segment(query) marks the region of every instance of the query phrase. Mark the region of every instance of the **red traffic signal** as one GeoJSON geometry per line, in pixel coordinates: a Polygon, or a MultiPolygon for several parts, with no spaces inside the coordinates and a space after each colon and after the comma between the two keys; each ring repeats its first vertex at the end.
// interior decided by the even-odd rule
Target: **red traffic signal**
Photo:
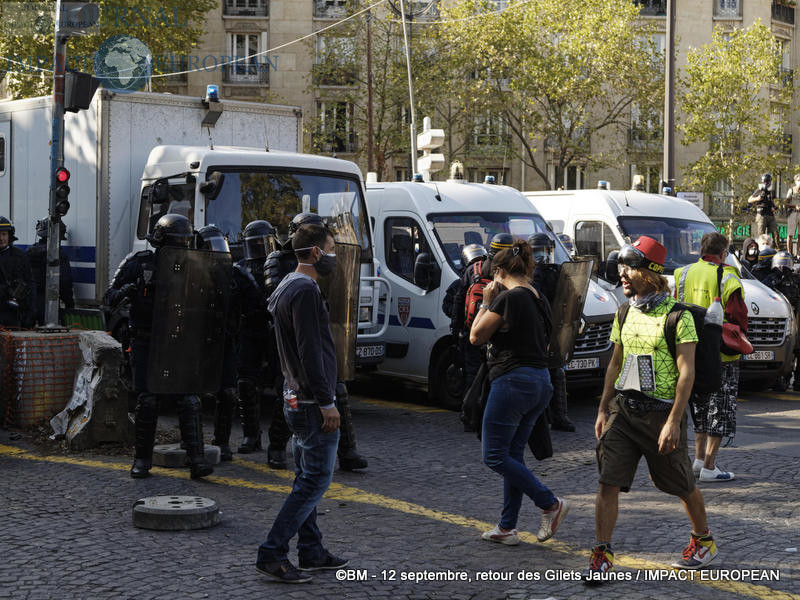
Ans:
{"type": "Polygon", "coordinates": [[[56,170],[56,181],[61,184],[68,182],[70,175],[69,171],[65,167],[61,167],[56,170]]]}

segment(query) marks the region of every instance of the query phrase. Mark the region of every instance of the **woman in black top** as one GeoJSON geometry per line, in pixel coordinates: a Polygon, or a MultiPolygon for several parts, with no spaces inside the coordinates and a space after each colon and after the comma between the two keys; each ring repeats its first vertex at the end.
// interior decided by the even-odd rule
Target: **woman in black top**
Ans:
{"type": "Polygon", "coordinates": [[[491,385],[482,425],[482,453],[485,464],[504,477],[504,501],[500,520],[497,526],[481,536],[486,540],[511,545],[520,543],[516,528],[523,492],[544,512],[537,537],[540,542],[551,538],[569,510],[566,501],[556,497],[524,464],[524,450],[538,416],[544,411],[552,395],[552,388],[547,367],[547,347],[551,325],[549,304],[530,284],[534,267],[532,252],[526,241],[517,240],[512,247],[497,253],[493,260],[494,280],[485,287],[483,302],[471,328],[470,340],[473,345],[488,343],[488,363],[491,385]]]}

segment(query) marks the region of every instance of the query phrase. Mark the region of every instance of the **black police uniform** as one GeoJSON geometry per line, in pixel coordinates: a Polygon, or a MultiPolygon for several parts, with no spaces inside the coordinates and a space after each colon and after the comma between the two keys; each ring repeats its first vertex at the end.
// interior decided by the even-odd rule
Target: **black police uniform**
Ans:
{"type": "MultiPolygon", "coordinates": [[[[575,431],[575,425],[567,416],[566,384],[564,368],[549,368],[550,377],[553,388],[553,394],[548,409],[552,429],[571,432],[575,431]]],[[[537,265],[534,272],[532,285],[545,296],[552,306],[560,273],[560,265],[546,263],[537,265]]]]}
{"type": "MultiPolygon", "coordinates": [[[[769,287],[783,294],[791,305],[795,314],[795,323],[800,316],[800,275],[787,268],[783,269],[779,268],[773,268],[764,278],[762,282],[769,287]]],[[[795,344],[794,351],[795,358],[793,387],[794,391],[800,391],[800,344],[795,344]]],[[[783,390],[788,382],[783,382],[783,390]]]]}
{"type": "MultiPolygon", "coordinates": [[[[129,324],[131,339],[131,362],[134,389],[139,394],[135,413],[135,458],[131,476],[135,478],[147,477],[152,464],[152,454],[157,425],[159,397],[147,390],[147,369],[153,316],[157,274],[158,251],[145,250],[130,254],[122,261],[104,298],[104,304],[113,308],[128,297],[131,301],[129,324]]],[[[201,402],[197,395],[173,396],[178,406],[181,435],[190,465],[192,478],[202,477],[214,472],[205,460],[201,416],[201,402]]]]}
{"type": "MultiPolygon", "coordinates": [[[[28,248],[26,252],[29,261],[36,292],[36,299],[34,309],[34,319],[39,324],[45,324],[46,285],[47,267],[47,238],[39,240],[28,248]]],[[[66,309],[74,308],[73,278],[69,259],[65,251],[60,247],[59,252],[60,259],[59,296],[66,309]]]]}
{"type": "Polygon", "coordinates": [[[266,290],[264,282],[264,258],[243,259],[235,265],[256,283],[258,290],[257,298],[252,292],[242,306],[237,362],[239,406],[244,438],[238,450],[239,453],[248,453],[262,449],[260,422],[260,400],[263,387],[269,382],[274,381],[273,373],[276,363],[270,351],[271,339],[275,337],[272,332],[271,319],[266,307],[266,290]]]}
{"type": "MultiPolygon", "coordinates": [[[[357,450],[355,433],[349,403],[349,395],[345,382],[339,381],[336,386],[336,405],[340,415],[340,436],[337,453],[341,470],[349,470],[362,469],[368,467],[368,462],[357,450]]],[[[282,279],[297,268],[298,262],[293,250],[289,248],[270,253],[264,265],[264,278],[268,297],[275,290],[282,279]]],[[[269,447],[274,452],[285,451],[285,447],[291,437],[291,432],[286,424],[283,412],[283,378],[278,368],[276,387],[276,399],[269,434],[269,447]]]]}
{"type": "Polygon", "coordinates": [[[33,325],[33,307],[36,301],[36,291],[28,258],[23,250],[15,247],[10,238],[9,245],[0,251],[0,325],[8,327],[27,327],[33,325]]]}

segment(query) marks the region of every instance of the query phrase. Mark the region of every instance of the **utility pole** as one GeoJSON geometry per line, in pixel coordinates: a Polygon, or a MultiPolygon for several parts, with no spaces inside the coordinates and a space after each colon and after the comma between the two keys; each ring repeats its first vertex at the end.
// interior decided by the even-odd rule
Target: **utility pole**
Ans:
{"type": "Polygon", "coordinates": [[[62,1],[57,0],[56,7],[53,71],[53,95],[52,120],[50,184],[46,279],[45,315],[46,327],[58,327],[60,261],[60,225],[61,219],[57,209],[56,189],[58,185],[55,174],[64,166],[64,105],[66,58],[66,44],[69,36],[62,33],[62,1]]]}
{"type": "Polygon", "coordinates": [[[366,14],[366,33],[367,89],[367,125],[368,131],[367,138],[368,172],[374,172],[373,121],[373,104],[372,71],[371,40],[371,11],[368,10],[366,14]]]}
{"type": "Polygon", "coordinates": [[[675,6],[676,0],[667,0],[666,33],[665,93],[664,120],[663,180],[662,187],[670,187],[674,196],[674,184],[675,175],[674,170],[674,135],[675,131],[674,114],[674,47],[675,25],[675,6]]]}
{"type": "Polygon", "coordinates": [[[412,177],[417,171],[417,146],[415,118],[415,110],[414,93],[409,44],[406,22],[405,1],[400,0],[400,8],[403,32],[408,78],[411,123],[410,124],[411,158],[411,163],[412,177]]]}

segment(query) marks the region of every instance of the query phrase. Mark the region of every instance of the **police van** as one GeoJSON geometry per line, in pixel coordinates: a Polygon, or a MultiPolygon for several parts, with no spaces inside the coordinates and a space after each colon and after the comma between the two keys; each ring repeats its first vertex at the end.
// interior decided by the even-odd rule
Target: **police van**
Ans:
{"type": "MultiPolygon", "coordinates": [[[[501,185],[468,183],[462,180],[449,180],[445,182],[427,182],[367,183],[367,205],[375,236],[375,254],[381,265],[380,275],[390,282],[391,298],[387,330],[381,339],[385,342],[386,357],[378,367],[380,373],[427,385],[431,398],[447,406],[460,406],[461,396],[447,382],[446,371],[452,363],[450,321],[441,308],[445,292],[461,271],[461,251],[464,245],[478,243],[488,248],[495,233],[507,232],[525,241],[531,234],[549,229],[544,220],[519,191],[501,185]]],[[[568,372],[568,383],[601,386],[604,370],[610,358],[610,329],[618,304],[613,295],[591,281],[584,308],[584,328],[577,341],[568,372]]],[[[555,251],[556,262],[571,260],[565,249],[558,242],[555,251]]]]}
{"type": "MultiPolygon", "coordinates": [[[[599,276],[605,273],[604,262],[610,252],[643,235],[651,236],[666,246],[668,251],[664,273],[673,286],[672,274],[676,268],[696,262],[700,256],[700,240],[705,233],[717,230],[705,213],[689,201],[668,196],[632,191],[596,189],[559,191],[529,192],[523,193],[557,232],[562,232],[572,237],[577,254],[597,257],[599,276]]],[[[742,358],[740,378],[769,382],[792,371],[795,325],[791,307],[784,297],[761,283],[746,270],[732,253],[728,255],[727,263],[736,267],[741,274],[748,314],[748,337],[756,351],[742,358]]],[[[608,283],[605,288],[612,289],[622,300],[622,289],[608,283]]]]}

